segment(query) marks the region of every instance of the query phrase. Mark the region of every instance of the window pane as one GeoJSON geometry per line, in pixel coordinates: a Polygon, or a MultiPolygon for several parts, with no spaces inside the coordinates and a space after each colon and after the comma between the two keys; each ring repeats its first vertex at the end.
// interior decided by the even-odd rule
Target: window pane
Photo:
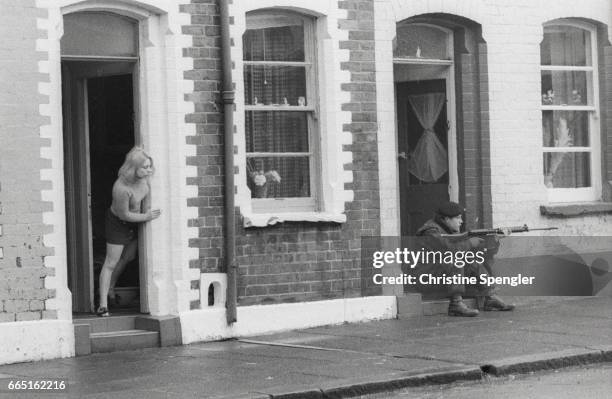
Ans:
{"type": "Polygon", "coordinates": [[[137,32],[138,26],[137,21],[119,15],[107,13],[81,12],[64,16],[64,34],[61,39],[61,55],[113,56],[128,56],[133,57],[138,56],[137,47],[137,32]]]}
{"type": "Polygon", "coordinates": [[[393,57],[408,57],[438,59],[450,59],[448,52],[448,34],[442,30],[432,27],[420,25],[408,24],[399,24],[397,27],[397,35],[394,40],[393,53],[393,57]]]}
{"type": "Polygon", "coordinates": [[[299,66],[244,65],[245,103],[248,105],[306,105],[307,92],[306,89],[306,67],[299,66]]]}
{"type": "Polygon", "coordinates": [[[251,198],[287,198],[310,197],[310,161],[308,156],[300,157],[249,157],[247,160],[247,184],[251,191],[251,198]]]}
{"type": "Polygon", "coordinates": [[[589,135],[589,111],[543,111],[543,147],[569,147],[573,146],[584,147],[590,146],[589,135]]]}
{"type": "Polygon", "coordinates": [[[544,153],[544,184],[550,188],[582,188],[591,186],[590,177],[590,153],[586,152],[573,152],[571,153],[544,153]]]}
{"type": "Polygon", "coordinates": [[[246,152],[309,152],[308,137],[308,127],[307,114],[304,112],[273,112],[247,111],[246,116],[246,152]]]}
{"type": "Polygon", "coordinates": [[[591,84],[591,73],[584,71],[542,71],[541,79],[542,91],[542,105],[588,105],[592,103],[588,96],[589,90],[587,89],[591,84]]]}
{"type": "Polygon", "coordinates": [[[251,61],[305,61],[304,42],[304,21],[300,18],[284,15],[249,15],[247,18],[247,29],[243,36],[243,50],[244,60],[251,61]]]}
{"type": "Polygon", "coordinates": [[[590,33],[586,30],[570,26],[552,26],[544,28],[544,38],[541,44],[541,65],[589,66],[592,64],[590,46],[590,33]]]}

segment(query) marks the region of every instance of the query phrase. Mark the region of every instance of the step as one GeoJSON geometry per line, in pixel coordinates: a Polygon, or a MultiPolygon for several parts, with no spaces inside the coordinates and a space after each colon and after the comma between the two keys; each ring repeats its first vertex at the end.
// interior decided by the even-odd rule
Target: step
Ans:
{"type": "Polygon", "coordinates": [[[104,332],[94,333],[90,334],[91,348],[92,353],[110,352],[128,350],[156,347],[160,347],[160,336],[159,332],[143,330],[132,329],[122,331],[104,332]]]}
{"type": "Polygon", "coordinates": [[[131,330],[136,328],[135,321],[138,316],[134,315],[122,315],[120,316],[98,317],[99,316],[77,318],[73,319],[73,325],[79,325],[86,324],[90,326],[90,333],[98,333],[125,330],[131,330]]]}
{"type": "MultiPolygon", "coordinates": [[[[438,299],[434,300],[423,300],[422,307],[423,315],[428,316],[444,314],[447,314],[448,310],[449,300],[447,299],[438,299]]],[[[472,308],[476,308],[476,300],[473,298],[464,298],[464,302],[468,307],[472,308]]]]}

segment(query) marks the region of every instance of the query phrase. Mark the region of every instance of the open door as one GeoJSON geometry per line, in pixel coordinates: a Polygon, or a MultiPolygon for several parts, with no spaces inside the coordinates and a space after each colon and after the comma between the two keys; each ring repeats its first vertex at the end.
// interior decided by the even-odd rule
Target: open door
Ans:
{"type": "MultiPolygon", "coordinates": [[[[134,79],[136,62],[81,61],[64,61],[62,65],[63,75],[63,104],[66,204],[68,247],[68,265],[69,285],[73,299],[73,311],[78,312],[92,312],[97,304],[97,290],[99,274],[105,257],[105,213],[112,203],[112,188],[126,154],[135,145],[134,79]]],[[[123,301],[118,305],[138,311],[139,307],[139,262],[137,257],[126,269],[117,283],[116,290],[123,293],[123,301]]]]}
{"type": "Polygon", "coordinates": [[[62,67],[62,90],[64,139],[64,164],[67,235],[68,285],[72,293],[73,311],[78,312],[90,312],[94,310],[93,293],[93,275],[91,266],[93,258],[90,239],[91,235],[90,200],[88,149],[88,139],[86,117],[86,86],[83,79],[78,79],[75,69],[63,62],[62,67]]]}

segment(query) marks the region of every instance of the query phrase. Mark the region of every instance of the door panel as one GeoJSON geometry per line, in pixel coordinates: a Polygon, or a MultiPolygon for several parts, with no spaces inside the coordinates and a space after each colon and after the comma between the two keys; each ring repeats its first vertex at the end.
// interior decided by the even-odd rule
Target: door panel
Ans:
{"type": "Polygon", "coordinates": [[[67,230],[67,244],[69,287],[72,292],[73,310],[77,312],[93,312],[93,275],[91,267],[92,259],[91,240],[86,238],[91,236],[90,208],[89,165],[88,136],[86,120],[86,87],[84,79],[79,79],[73,68],[63,64],[63,111],[65,170],[65,187],[67,230]]]}
{"type": "MultiPolygon", "coordinates": [[[[420,226],[431,217],[440,204],[449,200],[449,175],[448,171],[435,182],[423,182],[408,171],[408,157],[413,151],[422,135],[424,130],[408,100],[409,95],[446,92],[446,81],[441,79],[412,82],[404,82],[396,84],[397,121],[398,125],[398,151],[400,155],[399,162],[401,235],[414,235],[420,226]]],[[[447,107],[445,104],[437,119],[433,129],[438,139],[448,152],[448,130],[449,124],[447,114],[447,107]]]]}

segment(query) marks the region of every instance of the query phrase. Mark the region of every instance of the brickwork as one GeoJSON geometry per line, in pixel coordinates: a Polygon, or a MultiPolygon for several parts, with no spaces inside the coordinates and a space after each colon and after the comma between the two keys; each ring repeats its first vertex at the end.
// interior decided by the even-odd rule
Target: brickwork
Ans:
{"type": "MultiPolygon", "coordinates": [[[[457,127],[459,168],[460,202],[464,204],[466,209],[466,228],[473,228],[490,227],[492,218],[491,200],[490,191],[491,186],[490,145],[487,64],[487,50],[486,43],[473,43],[468,47],[476,49],[471,53],[459,54],[456,58],[458,62],[456,64],[458,81],[457,86],[457,127]]],[[[471,29],[473,35],[478,35],[478,29],[475,25],[471,29]]]]}
{"type": "MultiPolygon", "coordinates": [[[[373,13],[373,2],[369,1],[338,1],[339,8],[347,11],[347,18],[339,21],[340,29],[348,31],[348,40],[340,42],[340,49],[349,49],[349,60],[338,67],[350,72],[350,80],[341,84],[341,90],[350,93],[350,103],[342,104],[342,109],[351,111],[352,116],[351,123],[344,125],[343,131],[352,133],[352,143],[343,149],[352,154],[352,163],[344,165],[344,169],[353,173],[353,182],[350,188],[354,193],[354,201],[345,204],[347,222],[343,224],[321,223],[291,223],[258,229],[240,229],[237,241],[237,259],[240,274],[238,287],[239,305],[246,305],[264,303],[293,302],[333,298],[359,296],[368,292],[362,285],[360,259],[361,235],[379,235],[378,174],[376,144],[376,133],[373,13]]],[[[333,133],[322,131],[322,135],[333,133]]]]}
{"type": "MultiPolygon", "coordinates": [[[[351,134],[354,141],[343,149],[352,155],[353,162],[343,168],[353,174],[354,201],[346,204],[347,222],[343,224],[294,222],[263,228],[243,229],[239,213],[237,220],[236,260],[239,266],[238,292],[240,305],[263,303],[290,302],[362,295],[359,258],[361,235],[379,234],[378,177],[377,167],[374,62],[373,17],[372,1],[363,1],[340,1],[337,6],[346,12],[347,18],[340,22],[340,27],[348,32],[348,40],[340,43],[340,47],[351,51],[349,61],[337,67],[350,72],[350,80],[342,83],[340,90],[350,93],[350,103],[343,104],[342,108],[351,111],[352,120],[342,128],[351,134]]],[[[188,183],[198,185],[199,197],[190,199],[190,205],[198,207],[199,217],[189,222],[200,229],[199,238],[191,241],[190,245],[200,249],[200,258],[191,262],[191,266],[206,272],[224,271],[223,250],[223,145],[222,106],[219,101],[220,80],[218,10],[214,1],[201,1],[196,4],[185,5],[181,9],[192,13],[192,26],[184,27],[184,32],[193,35],[193,47],[185,50],[185,55],[194,58],[194,71],[187,73],[186,78],[195,80],[195,92],[192,99],[196,104],[196,113],[187,116],[187,121],[197,124],[197,135],[189,142],[197,147],[198,156],[188,159],[189,164],[198,165],[198,175],[188,183]]],[[[200,306],[199,301],[194,301],[191,308],[200,306]]],[[[321,135],[334,133],[322,130],[321,135]]]]}
{"type": "Polygon", "coordinates": [[[479,110],[478,120],[480,128],[480,146],[481,150],[480,157],[481,180],[480,189],[480,212],[481,220],[478,224],[475,220],[472,226],[478,226],[487,227],[492,226],[493,221],[492,208],[491,185],[491,177],[492,173],[491,169],[490,140],[491,132],[490,128],[489,97],[488,56],[488,52],[486,43],[478,43],[478,66],[479,110]]]}
{"type": "MultiPolygon", "coordinates": [[[[198,209],[198,217],[188,221],[190,227],[197,227],[199,231],[198,238],[190,239],[189,246],[199,249],[199,258],[190,261],[190,267],[199,269],[203,272],[218,272],[224,267],[223,256],[223,214],[224,210],[223,193],[224,154],[223,141],[223,118],[220,91],[222,87],[219,18],[219,8],[216,0],[193,0],[191,4],[181,6],[181,11],[191,14],[191,25],[183,27],[183,33],[193,36],[192,47],[184,49],[184,56],[193,58],[194,70],[185,73],[185,79],[194,80],[194,92],[187,97],[195,103],[195,112],[186,116],[186,122],[196,124],[196,135],[188,138],[188,144],[196,146],[196,155],[188,158],[186,163],[197,167],[197,175],[188,179],[187,184],[198,186],[198,196],[188,200],[188,205],[198,209]]],[[[194,280],[193,287],[198,285],[194,280]]]]}
{"type": "Polygon", "coordinates": [[[480,190],[480,179],[481,175],[480,162],[480,127],[478,123],[478,80],[476,58],[476,54],[461,54],[456,67],[459,71],[457,75],[460,79],[457,86],[457,97],[459,98],[457,110],[457,137],[459,153],[458,158],[459,181],[460,188],[459,199],[466,209],[466,224],[472,227],[477,224],[476,220],[480,214],[481,205],[480,190]]]}
{"type": "MultiPolygon", "coordinates": [[[[552,221],[540,215],[539,206],[549,203],[548,194],[542,180],[542,127],[540,65],[540,45],[544,23],[561,18],[571,18],[584,21],[609,21],[609,3],[593,0],[581,7],[576,7],[565,1],[556,2],[554,7],[543,7],[534,3],[524,4],[519,8],[508,2],[498,1],[497,12],[487,16],[483,29],[489,52],[489,67],[491,146],[493,224],[512,225],[523,223],[542,225],[553,225],[561,227],[557,234],[575,234],[590,235],[609,234],[610,230],[602,222],[608,218],[603,216],[571,218],[560,221],[552,221]],[[522,34],[516,35],[518,28],[522,34]]],[[[602,131],[601,137],[605,138],[606,133],[602,131]]]]}
{"type": "Polygon", "coordinates": [[[46,18],[46,12],[35,8],[35,0],[28,0],[17,3],[2,2],[0,6],[0,33],[3,38],[0,48],[0,119],[2,123],[2,144],[0,148],[0,249],[0,322],[35,320],[46,318],[56,318],[55,312],[46,312],[45,301],[55,296],[55,290],[45,288],[45,277],[54,275],[54,269],[45,267],[45,257],[54,255],[54,249],[44,246],[43,236],[51,232],[52,228],[43,222],[43,213],[53,210],[52,204],[42,200],[41,191],[49,188],[50,182],[41,180],[41,170],[49,168],[52,161],[41,158],[41,148],[49,145],[49,140],[40,138],[40,127],[49,123],[48,118],[40,116],[39,105],[48,103],[48,97],[39,94],[39,83],[49,81],[49,76],[39,72],[38,63],[45,59],[44,53],[36,51],[36,40],[44,37],[45,32],[37,28],[37,18],[46,18]]]}

